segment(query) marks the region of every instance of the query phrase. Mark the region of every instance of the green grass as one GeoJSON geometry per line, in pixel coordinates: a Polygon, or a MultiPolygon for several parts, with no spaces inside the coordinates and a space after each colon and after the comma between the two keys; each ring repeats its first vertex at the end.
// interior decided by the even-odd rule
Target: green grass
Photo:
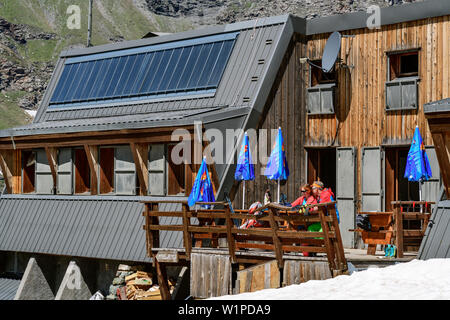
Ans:
{"type": "MultiPolygon", "coordinates": [[[[0,16],[13,23],[20,24],[26,24],[45,32],[59,34],[59,41],[53,40],[31,40],[25,45],[19,48],[20,53],[27,60],[34,62],[56,61],[61,51],[72,46],[84,46],[87,40],[88,0],[0,0],[0,16]],[[66,11],[70,5],[79,5],[81,12],[81,29],[71,29],[67,28],[67,21],[70,15],[66,11]]],[[[94,2],[92,44],[99,45],[110,43],[112,38],[122,37],[126,40],[139,39],[150,31],[161,32],[179,32],[194,28],[191,24],[181,19],[159,16],[149,13],[150,18],[144,15],[139,9],[135,7],[132,0],[102,0],[94,2]]]]}
{"type": "MultiPolygon", "coordinates": [[[[18,54],[5,47],[2,57],[22,66],[51,62],[55,63],[59,56],[60,52],[74,46],[80,47],[86,45],[88,17],[88,0],[0,0],[0,16],[12,23],[29,25],[39,31],[47,33],[53,33],[58,35],[57,40],[28,40],[26,44],[20,45],[10,39],[11,44],[17,48],[18,54]],[[66,9],[71,5],[78,5],[81,10],[81,28],[77,30],[70,30],[67,26],[67,20],[69,16],[66,9]]],[[[132,40],[139,39],[150,31],[157,32],[179,32],[193,29],[192,25],[186,20],[160,16],[151,13],[147,16],[134,6],[133,0],[96,0],[93,12],[93,22],[92,45],[98,45],[110,43],[112,38],[122,37],[126,40],[132,40]]],[[[18,107],[18,101],[28,93],[17,91],[16,92],[0,93],[0,130],[30,123],[31,118],[28,114],[18,107]]]]}
{"type": "Polygon", "coordinates": [[[57,57],[55,50],[58,44],[58,40],[30,40],[24,45],[20,45],[18,48],[21,54],[27,61],[32,62],[42,62],[55,61],[57,57]]]}
{"type": "Polygon", "coordinates": [[[26,95],[26,92],[20,91],[10,91],[12,92],[0,93],[0,130],[14,127],[23,125],[31,122],[31,117],[17,105],[18,100],[26,95]]]}

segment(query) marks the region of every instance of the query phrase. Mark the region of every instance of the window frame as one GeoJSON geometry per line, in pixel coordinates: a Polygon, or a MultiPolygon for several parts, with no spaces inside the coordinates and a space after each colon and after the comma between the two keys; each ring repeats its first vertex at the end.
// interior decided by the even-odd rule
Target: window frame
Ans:
{"type": "Polygon", "coordinates": [[[385,87],[385,111],[400,111],[417,110],[419,102],[419,86],[421,71],[420,61],[421,59],[421,48],[409,48],[411,49],[388,51],[385,52],[387,57],[387,68],[385,87]],[[396,69],[400,68],[400,57],[402,56],[415,54],[417,52],[417,64],[418,62],[417,71],[417,75],[403,74],[397,74],[395,78],[391,79],[393,77],[392,72],[393,67],[391,65],[393,56],[398,56],[396,69]],[[412,88],[415,88],[415,98],[413,103],[405,106],[404,98],[412,95],[410,91],[408,95],[406,87],[412,88]],[[392,106],[392,102],[398,94],[399,106],[392,106]]]}

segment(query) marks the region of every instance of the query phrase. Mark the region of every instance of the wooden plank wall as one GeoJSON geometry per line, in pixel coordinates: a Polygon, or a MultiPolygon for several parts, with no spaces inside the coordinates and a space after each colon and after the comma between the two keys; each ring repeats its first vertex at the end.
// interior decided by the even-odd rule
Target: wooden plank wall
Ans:
{"type": "MultiPolygon", "coordinates": [[[[361,148],[366,146],[395,145],[410,145],[416,124],[418,125],[425,144],[433,145],[431,134],[423,112],[423,104],[450,97],[450,48],[450,16],[445,16],[386,26],[378,30],[360,29],[341,33],[345,35],[354,35],[354,38],[343,38],[340,55],[346,64],[354,68],[338,68],[337,108],[335,116],[308,116],[306,123],[305,145],[318,147],[333,146],[347,147],[352,146],[357,147],[357,189],[359,194],[361,177],[361,148]],[[387,52],[414,48],[419,48],[419,104],[417,110],[385,112],[385,83],[387,79],[387,52]]],[[[311,36],[307,45],[307,56],[311,59],[320,59],[322,55],[329,34],[311,36]]],[[[304,70],[303,78],[309,79],[309,67],[304,70]]]]}
{"type": "Polygon", "coordinates": [[[216,297],[231,294],[231,273],[232,271],[230,259],[228,255],[203,254],[197,253],[191,253],[190,280],[190,295],[194,297],[203,299],[212,297],[216,297]]]}
{"type": "MultiPolygon", "coordinates": [[[[299,36],[294,36],[288,49],[283,61],[274,85],[270,93],[259,124],[257,129],[266,129],[268,133],[267,140],[267,156],[269,156],[272,149],[271,130],[276,129],[281,126],[283,133],[285,147],[290,174],[288,181],[281,186],[281,192],[286,194],[290,202],[299,197],[298,190],[300,185],[304,180],[304,156],[305,152],[303,147],[305,123],[305,105],[304,86],[305,77],[302,78],[304,65],[298,63],[299,59],[305,55],[305,43],[301,40],[299,36]]],[[[267,180],[263,173],[264,168],[259,161],[260,155],[258,154],[258,160],[255,169],[255,173],[256,179],[246,183],[246,201],[245,205],[247,209],[253,202],[258,201],[263,202],[265,190],[269,188],[272,194],[272,200],[276,201],[276,196],[277,186],[276,182],[267,180]]],[[[230,194],[234,199],[233,206],[237,209],[242,209],[242,182],[234,194],[230,194]]]]}
{"type": "Polygon", "coordinates": [[[284,265],[283,272],[283,286],[287,286],[306,282],[310,280],[324,280],[332,278],[332,277],[328,262],[316,261],[289,260],[288,260],[286,260],[284,265]]]}
{"type": "MultiPolygon", "coordinates": [[[[265,289],[276,288],[280,288],[280,283],[281,275],[277,265],[277,261],[272,261],[257,265],[237,272],[237,276],[235,288],[235,294],[247,292],[253,292],[265,289]]],[[[312,280],[322,280],[331,279],[332,277],[328,262],[324,261],[287,260],[284,262],[283,275],[283,281],[282,286],[286,286],[303,283],[312,280]]]]}
{"type": "MultiPolygon", "coordinates": [[[[409,144],[412,138],[415,126],[419,125],[425,144],[432,145],[431,135],[423,113],[423,104],[449,97],[450,55],[449,45],[450,39],[450,16],[446,16],[386,26],[378,30],[360,29],[341,33],[345,35],[354,35],[354,38],[343,38],[340,56],[349,65],[354,65],[352,69],[338,68],[338,83],[336,116],[308,116],[306,133],[306,146],[332,146],[335,137],[337,146],[378,146],[384,144],[409,144]],[[386,51],[402,50],[419,47],[419,106],[417,111],[385,111],[385,84],[387,77],[387,60],[386,51]]],[[[307,43],[307,57],[320,60],[329,34],[313,35],[307,43]]],[[[309,66],[304,73],[305,79],[309,79],[309,66]]]]}
{"type": "Polygon", "coordinates": [[[236,290],[235,294],[247,292],[253,292],[265,289],[276,288],[280,288],[280,271],[276,260],[271,261],[251,267],[237,272],[237,277],[235,289],[236,290]]]}

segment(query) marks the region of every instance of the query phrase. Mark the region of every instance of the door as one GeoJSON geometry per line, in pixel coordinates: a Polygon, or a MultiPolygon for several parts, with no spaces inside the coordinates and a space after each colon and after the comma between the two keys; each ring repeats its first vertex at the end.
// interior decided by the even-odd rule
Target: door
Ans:
{"type": "Polygon", "coordinates": [[[382,211],[384,207],[383,204],[382,171],[382,151],[380,147],[362,147],[361,166],[361,211],[365,212],[374,211],[382,211]]]}
{"type": "Polygon", "coordinates": [[[311,184],[315,181],[322,181],[326,188],[330,188],[334,193],[336,190],[336,163],[334,159],[336,159],[336,148],[308,148],[307,151],[307,182],[311,184]]]}
{"type": "MultiPolygon", "coordinates": [[[[428,157],[432,173],[432,177],[422,185],[422,196],[424,201],[433,202],[437,203],[441,194],[442,182],[441,180],[440,169],[436,154],[435,148],[430,146],[426,147],[427,158],[428,157]]],[[[436,206],[434,204],[433,208],[436,206]]]]}
{"type": "Polygon", "coordinates": [[[356,183],[356,150],[353,146],[346,148],[337,148],[336,159],[337,170],[336,179],[336,195],[337,205],[340,216],[340,227],[342,238],[344,248],[355,248],[355,233],[347,230],[351,229],[355,229],[355,224],[356,210],[355,205],[356,183]]]}

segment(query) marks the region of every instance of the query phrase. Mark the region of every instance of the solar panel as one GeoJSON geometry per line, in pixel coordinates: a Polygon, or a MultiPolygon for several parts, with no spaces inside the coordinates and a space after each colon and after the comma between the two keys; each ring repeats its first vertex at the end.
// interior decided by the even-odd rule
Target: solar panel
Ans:
{"type": "Polygon", "coordinates": [[[50,108],[56,108],[77,105],[112,101],[136,98],[148,98],[176,93],[181,94],[193,94],[217,89],[230,56],[238,33],[224,34],[143,47],[67,59],[63,70],[50,102],[50,108]]]}

